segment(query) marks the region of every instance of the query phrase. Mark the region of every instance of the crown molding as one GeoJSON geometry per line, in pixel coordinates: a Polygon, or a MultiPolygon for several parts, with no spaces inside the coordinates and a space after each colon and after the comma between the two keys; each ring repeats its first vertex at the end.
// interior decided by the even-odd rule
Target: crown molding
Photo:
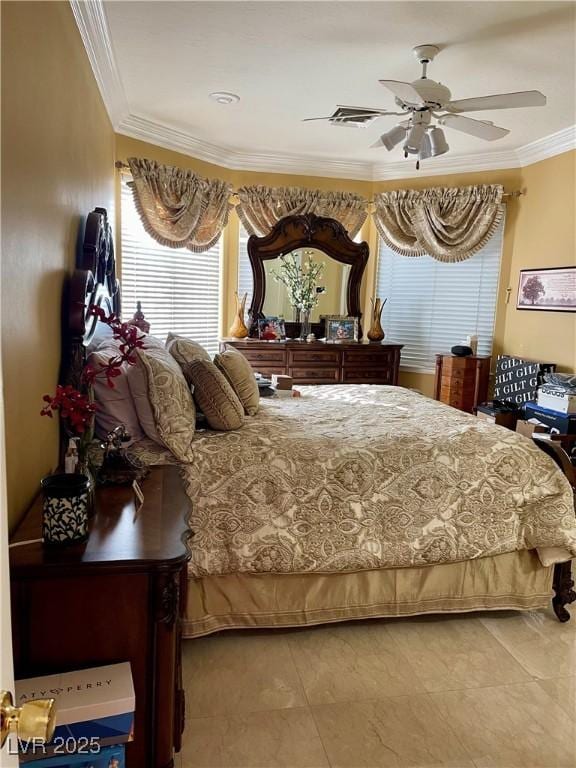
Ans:
{"type": "Polygon", "coordinates": [[[103,2],[99,0],[69,0],[72,11],[105,106],[114,129],[116,129],[122,120],[129,115],[129,107],[116,61],[103,2]]]}
{"type": "Polygon", "coordinates": [[[566,128],[548,136],[534,141],[517,149],[516,153],[519,159],[521,168],[527,166],[565,152],[576,149],[576,125],[572,125],[566,128]]]}
{"type": "Polygon", "coordinates": [[[413,157],[402,161],[384,162],[350,161],[276,153],[253,153],[210,143],[173,127],[131,114],[116,62],[107,20],[102,0],[70,0],[70,4],[97,83],[114,129],[121,134],[157,145],[229,169],[373,181],[432,176],[523,167],[576,148],[576,125],[571,126],[516,149],[469,155],[445,155],[422,162],[420,171],[416,171],[413,157]]]}
{"type": "Polygon", "coordinates": [[[117,128],[117,133],[148,142],[164,148],[171,149],[201,160],[232,170],[244,170],[320,176],[361,180],[371,179],[372,164],[355,161],[342,161],[284,154],[249,153],[209,143],[179,130],[135,115],[130,115],[121,121],[117,128]]]}

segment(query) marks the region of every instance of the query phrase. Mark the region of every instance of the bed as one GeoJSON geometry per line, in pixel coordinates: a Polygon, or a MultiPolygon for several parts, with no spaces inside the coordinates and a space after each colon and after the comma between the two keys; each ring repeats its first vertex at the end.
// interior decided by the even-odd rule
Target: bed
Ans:
{"type": "MultiPolygon", "coordinates": [[[[203,430],[195,435],[195,462],[180,467],[192,505],[192,536],[185,636],[193,637],[228,628],[298,626],[360,618],[493,609],[536,609],[550,603],[555,565],[576,556],[576,534],[571,487],[553,461],[525,437],[480,420],[401,387],[360,385],[302,387],[302,399],[263,400],[260,411],[240,430],[226,433],[203,430]]],[[[145,439],[131,449],[148,464],[174,460],[169,452],[145,439]]]]}
{"type": "MultiPolygon", "coordinates": [[[[184,636],[195,637],[230,628],[300,626],[352,619],[473,610],[534,609],[548,605],[554,589],[554,607],[561,621],[570,618],[564,606],[575,599],[569,561],[576,556],[576,526],[571,486],[555,462],[528,439],[400,387],[381,385],[303,386],[301,399],[262,400],[260,411],[235,432],[196,431],[192,443],[192,460],[179,466],[192,506],[190,526],[193,531],[184,636]]],[[[84,266],[71,280],[64,350],[68,382],[76,380],[99,323],[85,311],[93,303],[119,311],[119,290],[113,274],[113,256],[104,249],[86,254],[84,266]]],[[[132,452],[148,464],[176,461],[166,449],[144,438],[131,447],[132,452]]]]}

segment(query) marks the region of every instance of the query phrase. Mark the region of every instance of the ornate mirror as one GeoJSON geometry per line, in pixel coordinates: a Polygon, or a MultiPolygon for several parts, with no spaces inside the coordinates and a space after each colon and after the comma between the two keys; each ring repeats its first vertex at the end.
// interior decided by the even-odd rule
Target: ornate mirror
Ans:
{"type": "Polygon", "coordinates": [[[254,287],[252,302],[249,310],[250,320],[250,336],[257,336],[257,319],[267,316],[281,316],[285,318],[287,337],[296,337],[300,331],[296,310],[292,307],[286,287],[276,279],[281,262],[279,257],[294,254],[296,264],[309,261],[316,265],[322,265],[316,284],[318,302],[311,315],[312,331],[319,337],[324,335],[324,324],[322,317],[330,315],[346,315],[361,318],[360,301],[360,285],[369,254],[368,243],[355,243],[337,220],[305,214],[286,217],[278,222],[269,234],[262,237],[252,235],[248,241],[248,253],[253,273],[254,287]]]}

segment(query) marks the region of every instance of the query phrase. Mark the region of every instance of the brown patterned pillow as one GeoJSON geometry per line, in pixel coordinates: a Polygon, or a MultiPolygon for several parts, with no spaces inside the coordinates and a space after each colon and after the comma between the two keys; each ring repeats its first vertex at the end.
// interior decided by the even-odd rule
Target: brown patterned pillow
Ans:
{"type": "MultiPolygon", "coordinates": [[[[156,431],[161,443],[167,447],[179,461],[192,462],[192,443],[195,429],[196,413],[195,405],[184,376],[178,365],[164,349],[137,350],[137,366],[144,375],[147,386],[147,393],[156,431]]],[[[136,401],[139,418],[143,402],[136,401]]],[[[133,380],[129,379],[131,386],[133,380]]]]}
{"type": "Polygon", "coordinates": [[[230,431],[240,428],[244,422],[244,409],[238,397],[225,377],[211,360],[198,359],[185,366],[183,370],[187,381],[191,385],[195,402],[206,418],[209,426],[213,429],[223,431],[230,431]]]}
{"type": "Polygon", "coordinates": [[[198,343],[189,338],[170,333],[167,338],[166,343],[166,348],[182,369],[183,367],[197,359],[211,360],[209,353],[198,343]]]}
{"type": "Polygon", "coordinates": [[[250,364],[243,354],[234,349],[229,349],[224,352],[214,357],[214,363],[227,379],[236,393],[244,408],[246,414],[251,416],[257,413],[259,406],[259,389],[252,368],[250,364]]]}

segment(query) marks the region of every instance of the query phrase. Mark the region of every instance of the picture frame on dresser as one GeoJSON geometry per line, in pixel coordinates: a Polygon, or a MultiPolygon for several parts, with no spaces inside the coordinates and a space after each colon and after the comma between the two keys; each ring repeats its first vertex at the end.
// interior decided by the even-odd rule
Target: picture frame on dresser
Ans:
{"type": "Polygon", "coordinates": [[[324,316],[325,326],[325,337],[327,342],[336,343],[358,341],[358,318],[345,316],[334,315],[334,316],[324,316]]]}

